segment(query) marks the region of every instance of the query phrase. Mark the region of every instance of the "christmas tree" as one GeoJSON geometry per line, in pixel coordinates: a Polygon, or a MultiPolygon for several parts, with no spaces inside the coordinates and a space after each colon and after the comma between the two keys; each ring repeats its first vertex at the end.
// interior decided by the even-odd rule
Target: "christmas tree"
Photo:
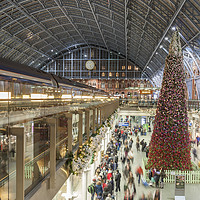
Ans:
{"type": "Polygon", "coordinates": [[[150,144],[149,151],[149,157],[146,168],[153,168],[160,169],[160,168],[172,170],[187,170],[191,169],[191,161],[190,150],[191,150],[189,137],[188,126],[188,122],[186,102],[186,91],[185,74],[183,66],[183,59],[180,40],[179,32],[175,31],[172,38],[169,49],[169,53],[166,59],[164,72],[162,86],[156,112],[154,128],[150,144]]]}

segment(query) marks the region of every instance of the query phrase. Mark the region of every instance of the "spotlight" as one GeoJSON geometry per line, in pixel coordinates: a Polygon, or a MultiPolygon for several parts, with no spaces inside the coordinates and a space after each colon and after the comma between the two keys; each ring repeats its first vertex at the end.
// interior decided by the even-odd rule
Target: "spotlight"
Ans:
{"type": "Polygon", "coordinates": [[[176,27],[174,26],[171,28],[174,32],[176,29],[176,27]]]}

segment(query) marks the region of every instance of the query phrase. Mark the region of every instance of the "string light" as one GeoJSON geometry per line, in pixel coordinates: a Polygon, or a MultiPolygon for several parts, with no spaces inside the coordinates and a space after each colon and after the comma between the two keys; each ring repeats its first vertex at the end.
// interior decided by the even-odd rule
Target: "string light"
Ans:
{"type": "Polygon", "coordinates": [[[184,70],[183,65],[183,58],[182,60],[180,37],[178,31],[175,31],[171,41],[169,53],[166,59],[162,85],[155,118],[155,123],[149,149],[149,159],[146,167],[150,168],[174,170],[189,170],[192,168],[190,150],[191,150],[190,143],[188,128],[188,122],[186,102],[186,87],[184,70]]]}

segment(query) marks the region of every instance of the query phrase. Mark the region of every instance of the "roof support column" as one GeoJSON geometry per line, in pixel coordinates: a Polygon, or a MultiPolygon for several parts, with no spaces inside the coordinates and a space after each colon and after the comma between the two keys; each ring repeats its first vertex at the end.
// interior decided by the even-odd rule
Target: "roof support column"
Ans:
{"type": "Polygon", "coordinates": [[[88,110],[85,110],[85,131],[87,138],[88,141],[89,139],[90,129],[89,125],[90,127],[90,110],[86,109],[88,110]]]}
{"type": "Polygon", "coordinates": [[[10,131],[9,131],[11,135],[15,135],[17,137],[16,144],[16,200],[24,200],[24,167],[25,163],[24,154],[25,156],[24,149],[24,141],[25,139],[24,128],[18,127],[14,127],[16,128],[10,128],[10,131]]]}
{"type": "Polygon", "coordinates": [[[83,115],[82,111],[79,111],[79,115],[78,130],[78,137],[79,147],[82,146],[83,140],[83,130],[82,132],[83,124],[83,115]]]}
{"type": "Polygon", "coordinates": [[[67,113],[69,114],[66,114],[68,125],[68,152],[72,152],[72,136],[73,138],[72,133],[72,113],[67,113]]]}
{"type": "Polygon", "coordinates": [[[47,123],[49,124],[50,128],[50,189],[51,189],[55,188],[56,176],[56,140],[57,124],[57,119],[55,118],[47,118],[47,123]]]}

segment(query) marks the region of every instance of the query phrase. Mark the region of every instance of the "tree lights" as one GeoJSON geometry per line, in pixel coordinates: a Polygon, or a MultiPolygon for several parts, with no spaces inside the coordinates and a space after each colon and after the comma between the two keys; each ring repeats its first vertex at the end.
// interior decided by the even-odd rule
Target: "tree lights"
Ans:
{"type": "Polygon", "coordinates": [[[152,136],[150,144],[149,153],[149,157],[147,165],[147,168],[151,168],[154,167],[158,169],[162,168],[166,169],[175,170],[190,170],[192,165],[191,164],[190,150],[191,150],[189,137],[188,126],[188,122],[186,102],[186,87],[184,70],[183,65],[183,60],[181,48],[180,37],[178,31],[175,31],[173,35],[169,49],[169,54],[166,59],[162,85],[155,118],[154,130],[152,136]]]}

